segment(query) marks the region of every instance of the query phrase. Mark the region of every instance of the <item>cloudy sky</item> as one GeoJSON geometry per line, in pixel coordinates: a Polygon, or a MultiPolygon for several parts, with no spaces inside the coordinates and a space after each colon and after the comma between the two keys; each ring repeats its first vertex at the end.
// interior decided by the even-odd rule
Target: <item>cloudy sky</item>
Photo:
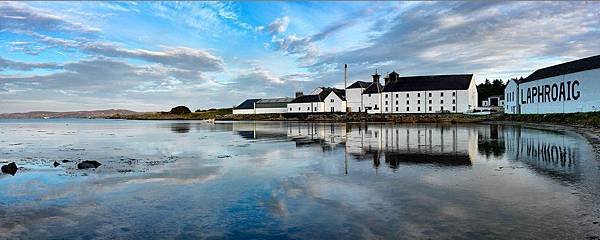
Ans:
{"type": "Polygon", "coordinates": [[[368,80],[376,68],[382,73],[394,70],[403,75],[473,73],[477,80],[526,76],[538,68],[579,58],[600,54],[600,2],[356,2],[96,2],[0,2],[0,112],[20,112],[36,110],[52,110],[56,111],[122,108],[140,111],[168,110],[173,106],[182,104],[192,108],[229,107],[247,98],[290,96],[296,91],[309,91],[323,85],[343,87],[343,64],[349,64],[349,81],[368,80]]]}

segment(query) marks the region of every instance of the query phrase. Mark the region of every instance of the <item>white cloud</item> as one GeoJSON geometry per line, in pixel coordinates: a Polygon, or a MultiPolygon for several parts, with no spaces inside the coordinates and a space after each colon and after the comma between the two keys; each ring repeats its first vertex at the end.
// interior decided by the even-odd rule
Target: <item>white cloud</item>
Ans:
{"type": "Polygon", "coordinates": [[[276,19],[268,25],[269,32],[272,34],[282,33],[286,31],[289,23],[289,17],[287,16],[283,16],[285,17],[278,18],[276,19]]]}

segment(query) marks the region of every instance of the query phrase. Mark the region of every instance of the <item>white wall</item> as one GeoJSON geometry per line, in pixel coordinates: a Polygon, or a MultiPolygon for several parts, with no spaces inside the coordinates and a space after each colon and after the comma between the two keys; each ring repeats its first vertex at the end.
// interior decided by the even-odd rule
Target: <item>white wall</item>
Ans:
{"type": "Polygon", "coordinates": [[[366,111],[371,114],[374,113],[382,113],[381,98],[381,94],[377,93],[372,93],[374,94],[363,94],[363,104],[365,108],[366,109],[371,108],[371,110],[366,111]]]}
{"type": "Polygon", "coordinates": [[[363,111],[364,113],[364,108],[362,105],[362,94],[363,88],[352,88],[350,89],[346,89],[346,97],[347,105],[351,110],[351,112],[359,112],[363,111]]]}
{"type": "Polygon", "coordinates": [[[287,111],[290,113],[301,113],[320,112],[324,112],[324,103],[322,102],[314,102],[310,103],[288,103],[287,107],[287,111]]]}
{"type": "Polygon", "coordinates": [[[600,69],[594,69],[585,71],[542,79],[535,81],[523,83],[519,85],[519,96],[521,113],[526,114],[561,113],[600,111],[600,97],[597,96],[600,89],[600,69]],[[560,91],[562,84],[564,91],[560,91]],[[543,92],[543,94],[537,94],[538,91],[543,92]]]}
{"type": "Polygon", "coordinates": [[[460,113],[465,112],[468,107],[468,90],[439,90],[437,91],[420,91],[398,92],[386,92],[382,93],[382,113],[437,113],[442,110],[447,111],[460,113]]]}
{"type": "Polygon", "coordinates": [[[507,84],[505,90],[504,89],[505,101],[504,103],[505,113],[512,114],[517,114],[518,112],[518,107],[517,103],[518,101],[518,97],[517,92],[518,86],[516,82],[512,80],[510,80],[507,84]]]}
{"type": "Polygon", "coordinates": [[[255,113],[254,109],[233,109],[233,114],[255,114],[255,113]]]}
{"type": "Polygon", "coordinates": [[[333,112],[346,112],[346,101],[343,101],[338,95],[333,92],[332,92],[325,98],[324,103],[324,111],[327,112],[332,112],[332,108],[333,108],[333,112]]]}
{"type": "Polygon", "coordinates": [[[287,108],[283,107],[284,108],[256,108],[256,114],[261,114],[278,113],[285,113],[287,112],[287,108]]]}

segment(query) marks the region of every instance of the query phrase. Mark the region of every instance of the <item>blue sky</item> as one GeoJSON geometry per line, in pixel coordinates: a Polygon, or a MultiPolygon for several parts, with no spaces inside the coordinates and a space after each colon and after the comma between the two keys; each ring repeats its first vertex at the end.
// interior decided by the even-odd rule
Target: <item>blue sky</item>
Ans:
{"type": "Polygon", "coordinates": [[[185,105],[191,108],[230,107],[248,98],[292,96],[295,91],[310,91],[318,86],[343,86],[343,64],[349,64],[349,81],[368,80],[375,69],[382,73],[396,71],[403,75],[473,73],[477,80],[526,76],[538,68],[584,57],[600,54],[600,2],[564,2],[0,2],[0,112],[20,112],[38,110],[62,111],[122,108],[140,111],[162,111],[176,105],[185,105]]]}

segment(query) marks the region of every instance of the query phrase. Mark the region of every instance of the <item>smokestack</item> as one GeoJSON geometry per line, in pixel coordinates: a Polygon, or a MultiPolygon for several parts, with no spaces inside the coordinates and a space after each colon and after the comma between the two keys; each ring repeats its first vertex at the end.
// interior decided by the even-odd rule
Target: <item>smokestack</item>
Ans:
{"type": "Polygon", "coordinates": [[[344,69],[344,78],[345,84],[344,89],[348,88],[347,87],[347,68],[348,68],[347,64],[345,64],[344,69]]]}
{"type": "Polygon", "coordinates": [[[377,72],[377,68],[376,71],[374,75],[372,75],[373,79],[373,82],[379,82],[380,76],[377,72]]]}
{"type": "Polygon", "coordinates": [[[295,95],[296,99],[297,98],[301,96],[303,96],[303,92],[296,92],[295,95]]]}

